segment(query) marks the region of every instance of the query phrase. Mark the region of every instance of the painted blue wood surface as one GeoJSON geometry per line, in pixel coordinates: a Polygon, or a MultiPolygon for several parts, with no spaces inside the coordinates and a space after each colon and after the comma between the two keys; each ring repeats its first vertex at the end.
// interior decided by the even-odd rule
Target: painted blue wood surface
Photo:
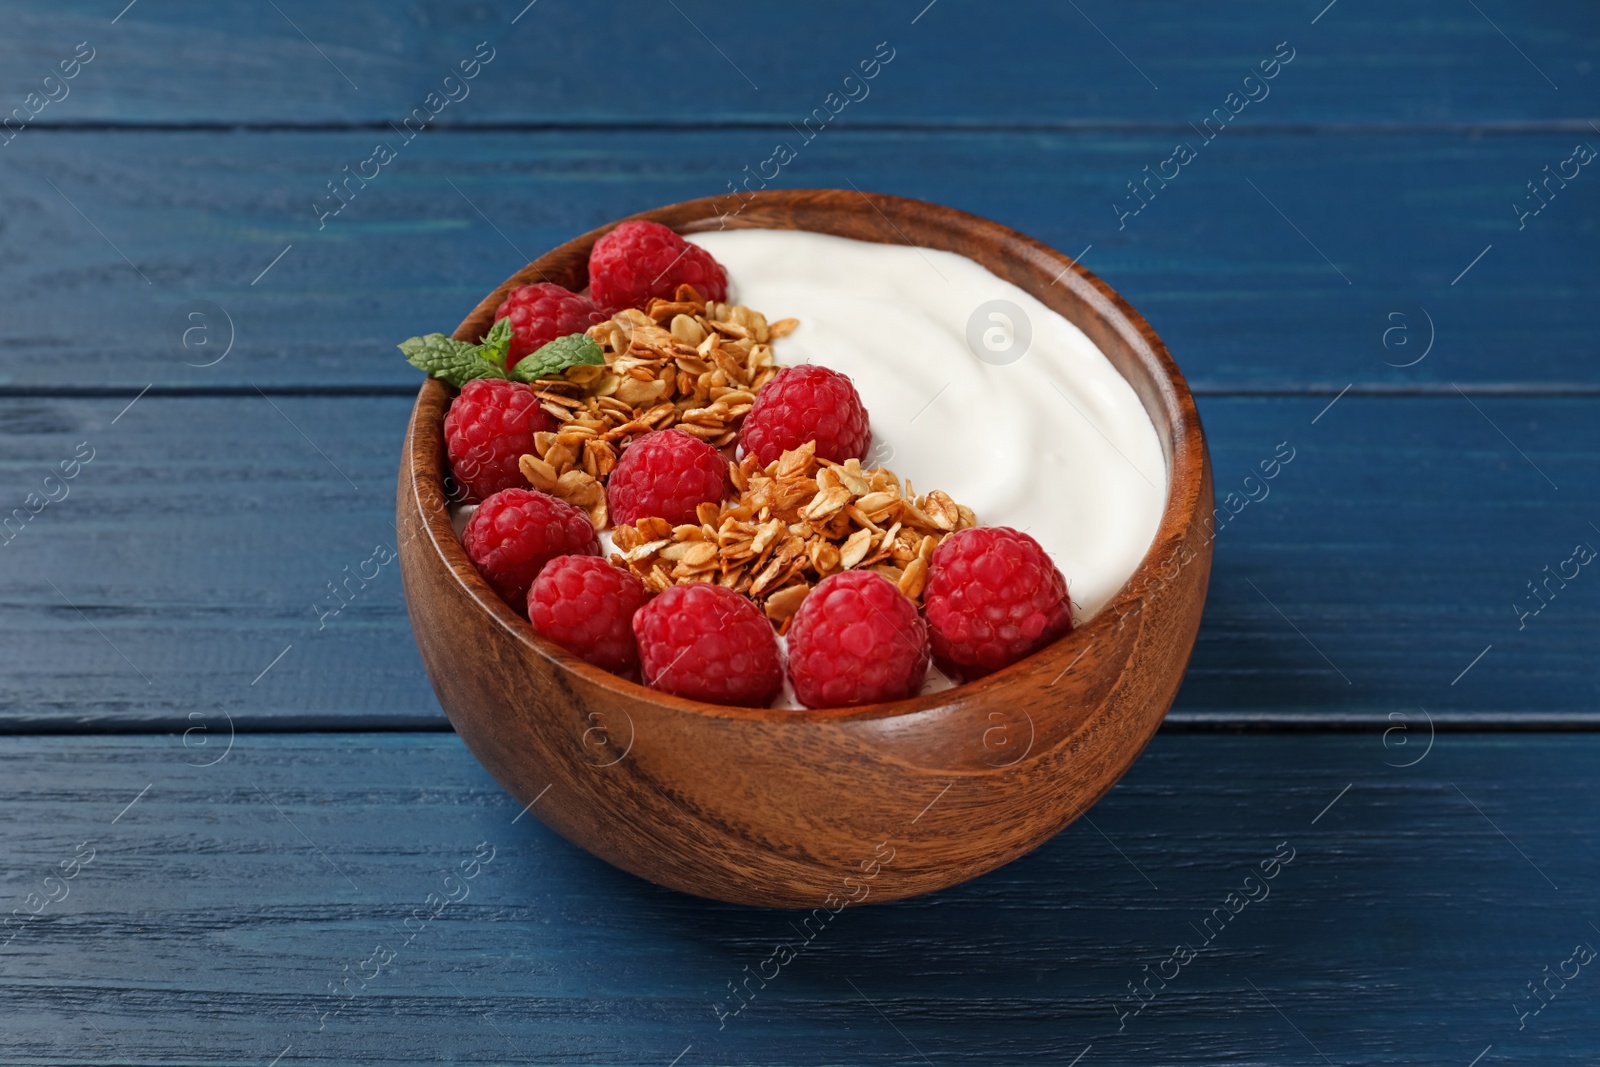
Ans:
{"type": "Polygon", "coordinates": [[[112,22],[128,0],[36,0],[9,4],[0,60],[0,99],[15,107],[80,40],[98,51],[64,99],[41,110],[38,123],[331,123],[399,121],[486,39],[498,53],[465,100],[441,112],[441,125],[480,123],[695,124],[755,122],[783,127],[812,113],[885,40],[896,58],[839,113],[839,125],[912,124],[939,127],[1143,122],[1177,128],[1204,115],[1288,40],[1296,62],[1271,106],[1277,123],[1512,123],[1564,120],[1577,127],[1593,116],[1600,21],[1591,5],[1575,2],[1465,4],[1434,0],[1397,9],[1345,2],[1239,3],[1222,12],[1174,0],[1125,6],[1106,2],[985,4],[977,0],[905,0],[869,6],[830,1],[789,8],[677,0],[675,6],[611,0],[578,4],[521,0],[387,4],[374,0],[333,5],[297,0],[218,6],[198,0],[140,0],[112,22]]]}
{"type": "Polygon", "coordinates": [[[1594,243],[1600,212],[1593,169],[1529,192],[1596,130],[1600,14],[1589,4],[1243,5],[982,4],[969,0],[778,9],[703,3],[211,4],[69,0],[8,5],[0,35],[0,115],[85,42],[95,55],[0,155],[0,517],[65,486],[0,549],[0,746],[0,915],[40,914],[0,932],[0,1063],[755,1063],[1592,1064],[1600,1035],[1594,975],[1549,981],[1579,942],[1600,946],[1593,733],[1434,734],[1431,725],[1592,726],[1600,716],[1600,587],[1587,564],[1563,581],[1577,542],[1598,546],[1594,243]],[[976,882],[917,901],[847,912],[722,1028],[713,1009],[790,934],[789,915],[705,903],[642,884],[573,849],[518,812],[448,732],[417,662],[392,567],[334,615],[328,589],[390,542],[393,475],[414,375],[391,350],[400,337],[453,325],[484,291],[543,249],[622,213],[723,189],[763,159],[882,40],[895,56],[774,184],[856,186],[936,200],[993,217],[1077,255],[1125,294],[1163,334],[1199,393],[1224,508],[1208,608],[1174,724],[1338,725],[1356,734],[1161,735],[1102,805],[1036,854],[976,882]],[[352,204],[319,230],[311,202],[486,39],[496,59],[352,204]],[[1213,142],[1192,131],[1283,40],[1295,58],[1213,142]],[[1213,941],[1198,929],[1282,841],[1296,857],[1213,941]],[[417,913],[483,841],[496,850],[461,900],[423,924],[417,913]],[[1206,947],[1136,1015],[1130,989],[1186,939],[1206,947]],[[1146,206],[1124,198],[1183,139],[1200,149],[1146,206]],[[1252,502],[1243,478],[1283,440],[1297,458],[1252,502]],[[352,1000],[330,994],[382,945],[397,954],[352,1000]]]}
{"type": "MultiPolygon", "coordinates": [[[[1600,389],[1591,317],[1598,296],[1592,253],[1600,222],[1600,176],[1590,164],[1538,214],[1519,220],[1512,203],[1536,204],[1525,184],[1571,159],[1578,135],[1250,135],[1226,129],[1191,162],[1143,208],[1126,186],[1173,155],[1174,135],[1118,133],[1055,135],[829,132],[804,149],[778,184],[876,189],[942,202],[994,218],[1083,259],[1147,315],[1199,390],[1338,391],[1348,385],[1385,389],[1600,389]]],[[[336,205],[325,184],[368,157],[379,134],[44,133],[12,144],[0,170],[6,210],[0,280],[10,297],[0,331],[0,388],[117,388],[130,396],[144,387],[407,386],[415,379],[392,345],[410,335],[453,327],[486,291],[545,249],[622,214],[716,191],[772,150],[771,133],[450,134],[418,137],[339,213],[319,223],[315,204],[336,205]],[[212,334],[195,331],[184,349],[185,314],[208,308],[212,334]],[[91,306],[102,327],[86,333],[82,312],[91,306]],[[214,365],[230,332],[234,348],[214,365]]]]}
{"type": "MultiPolygon", "coordinates": [[[[247,725],[430,726],[442,720],[419,663],[389,549],[395,466],[410,401],[401,398],[260,396],[140,398],[130,409],[122,398],[0,400],[0,494],[9,515],[86,441],[94,459],[0,549],[7,592],[0,621],[8,668],[0,673],[0,721],[13,728],[126,727],[142,723],[182,728],[191,710],[219,705],[247,725]]],[[[1425,397],[1207,397],[1201,399],[1222,515],[1207,610],[1175,719],[1381,722],[1390,711],[1424,707],[1445,719],[1594,722],[1600,705],[1600,565],[1572,560],[1579,543],[1600,550],[1600,440],[1594,433],[1600,400],[1457,395],[1425,397]],[[1266,483],[1259,469],[1284,443],[1294,458],[1266,483]]]]}
{"type": "Polygon", "coordinates": [[[1162,737],[1093,812],[1035,854],[978,881],[915,901],[843,911],[827,925],[721,1029],[712,1005],[735,1006],[727,986],[758,970],[807,915],[714,905],[650,886],[584,855],[518,812],[451,735],[241,735],[221,762],[226,734],[136,738],[11,738],[0,741],[0,831],[8,845],[0,901],[10,913],[86,841],[94,860],[0,952],[0,1050],[14,1063],[348,1064],[425,1062],[671,1064],[1024,1063],[1139,1064],[1313,1064],[1461,1065],[1493,1046],[1483,1063],[1592,1064],[1600,1011],[1594,964],[1550,985],[1547,1007],[1530,993],[1582,943],[1600,947],[1592,887],[1600,872],[1594,812],[1600,738],[1440,734],[1430,750],[1419,719],[1407,745],[1383,736],[1162,737]],[[1137,1016],[1127,985],[1144,983],[1147,965],[1171,979],[1153,981],[1137,1016]],[[1161,966],[1180,942],[1202,950],[1176,974],[1161,966]],[[463,894],[432,920],[407,919],[437,896],[463,894]],[[480,841],[494,852],[471,881],[460,878],[480,841]],[[1266,881],[1261,861],[1294,855],[1266,881]]]}

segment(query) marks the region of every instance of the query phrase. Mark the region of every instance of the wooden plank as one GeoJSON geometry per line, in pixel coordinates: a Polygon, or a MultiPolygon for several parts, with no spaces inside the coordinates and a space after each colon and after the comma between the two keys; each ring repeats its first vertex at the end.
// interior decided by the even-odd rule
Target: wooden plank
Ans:
{"type": "MultiPolygon", "coordinates": [[[[123,398],[1,400],[0,515],[27,508],[28,493],[60,493],[0,548],[7,593],[0,605],[0,646],[10,650],[0,686],[0,721],[9,729],[185,728],[190,712],[222,708],[247,729],[272,725],[437,726],[441,715],[421,671],[391,563],[393,479],[409,403],[403,398],[249,396],[142,398],[125,411],[123,398]],[[95,453],[73,481],[44,483],[83,443],[95,453]]],[[[1576,544],[1600,545],[1586,506],[1600,488],[1594,426],[1600,399],[1466,397],[1326,397],[1202,398],[1220,505],[1228,516],[1219,529],[1208,607],[1175,720],[1384,721],[1389,712],[1423,709],[1442,721],[1571,722],[1600,719],[1600,678],[1592,652],[1600,638],[1600,582],[1591,566],[1571,562],[1576,544]],[[1270,481],[1259,476],[1283,444],[1293,457],[1270,481]]]]}
{"type": "Polygon", "coordinates": [[[394,550],[393,485],[409,402],[396,398],[270,398],[255,394],[229,398],[142,398],[123,413],[123,399],[6,401],[7,423],[28,459],[13,452],[6,476],[7,502],[26,507],[28,492],[67,494],[59,503],[46,504],[2,549],[11,589],[32,588],[27,603],[12,598],[3,613],[18,638],[0,704],[37,722],[183,721],[190,710],[223,708],[242,721],[352,721],[437,723],[442,716],[419,667],[404,608],[397,566],[379,546],[394,550]],[[77,453],[79,441],[94,451],[75,479],[51,490],[43,480],[77,453]]]}
{"type": "MultiPolygon", "coordinates": [[[[242,735],[222,762],[171,737],[0,740],[0,820],[7,915],[59,893],[0,950],[4,1058],[13,1063],[257,1063],[502,1062],[652,1064],[980,1063],[1209,1064],[1217,1063],[1468,1064],[1492,1045],[1487,1063],[1591,1064],[1600,1011],[1592,974],[1569,961],[1576,944],[1600,945],[1585,889],[1600,875],[1600,838],[1572,813],[1595,810],[1600,737],[1445,735],[1412,767],[1374,732],[1363,736],[1161,737],[1092,814],[1033,855],[978,881],[926,898],[830,916],[796,932],[807,915],[731,907],[661,891],[585,856],[518,812],[450,735],[242,735]],[[748,1004],[720,1024],[713,1005],[734,1008],[728,985],[756,973],[748,1004]],[[73,880],[45,885],[44,878],[93,849],[73,880]],[[772,959],[780,941],[805,948],[783,967],[772,959]],[[1128,987],[1156,972],[1140,1012],[1128,987]],[[1547,1003],[1528,991],[1561,969],[1547,1003]],[[1168,962],[1180,943],[1199,951],[1180,968],[1168,962]]],[[[885,827],[887,847],[915,828],[885,827]]]]}
{"type": "Polygon", "coordinates": [[[1596,487],[1583,454],[1594,447],[1593,400],[1470,398],[1453,394],[1425,400],[1345,397],[1328,407],[1322,398],[1202,400],[1221,506],[1241,509],[1219,532],[1207,612],[1179,705],[1200,719],[1238,721],[1238,712],[1318,716],[1358,709],[1372,718],[1424,708],[1431,714],[1460,722],[1483,716],[1511,722],[1525,714],[1592,722],[1600,708],[1600,675],[1588,650],[1599,636],[1600,583],[1582,561],[1600,549],[1600,532],[1587,505],[1596,487]],[[1264,437],[1288,441],[1297,457],[1270,485],[1244,481],[1267,455],[1264,437]]]}
{"type": "Polygon", "coordinates": [[[580,5],[429,3],[395,6],[373,0],[332,6],[297,0],[232,8],[191,0],[138,6],[73,0],[14,9],[0,58],[6,107],[18,106],[81,40],[96,54],[61,99],[38,112],[37,123],[331,123],[399,121],[485,40],[496,56],[460,102],[443,108],[440,124],[798,123],[832,93],[854,92],[835,122],[937,125],[1145,123],[1179,126],[1204,116],[1285,42],[1293,61],[1272,86],[1267,113],[1274,123],[1482,123],[1589,118],[1600,28],[1589,6],[1568,1],[1521,9],[1502,1],[1474,6],[1431,0],[1398,12],[1313,1],[1288,7],[1257,3],[1223,12],[1169,0],[1126,10],[1100,0],[1075,6],[1025,2],[996,10],[972,0],[915,0],[886,9],[835,2],[784,10],[691,0],[648,14],[618,0],[580,5]],[[843,83],[882,43],[894,59],[863,87],[843,83]]]}
{"type": "MultiPolygon", "coordinates": [[[[142,388],[409,387],[416,377],[392,346],[410,335],[453,327],[480,297],[533,255],[607,220],[661,203],[716,193],[773,149],[771,133],[457,134],[419,137],[320,230],[315,205],[331,180],[370,155],[378,133],[314,134],[44,133],[12,146],[0,191],[12,207],[0,239],[0,281],[13,296],[0,329],[0,388],[16,391],[65,388],[135,392],[142,388]],[[86,333],[86,308],[109,329],[86,333]]],[[[786,185],[874,188],[941,202],[995,218],[1077,256],[1121,290],[1163,335],[1198,390],[1337,391],[1349,384],[1371,389],[1600,389],[1591,313],[1595,292],[1587,235],[1600,221],[1600,200],[1582,193],[1587,170],[1521,230],[1511,206],[1529,180],[1572,154],[1571,136],[1220,136],[1187,166],[1136,215],[1128,183],[1173,154],[1169,134],[861,134],[839,131],[817,139],[781,176],[786,185]]]]}

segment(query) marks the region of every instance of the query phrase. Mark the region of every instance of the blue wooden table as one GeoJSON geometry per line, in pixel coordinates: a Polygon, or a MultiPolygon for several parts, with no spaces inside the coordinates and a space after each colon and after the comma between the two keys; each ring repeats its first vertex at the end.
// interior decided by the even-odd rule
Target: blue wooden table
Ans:
{"type": "Polygon", "coordinates": [[[1401,9],[1342,0],[1284,4],[824,3],[780,11],[704,0],[208,4],[187,0],[39,0],[5,5],[0,45],[0,435],[0,1062],[23,1064],[607,1063],[612,1064],[1593,1064],[1600,1060],[1600,664],[1600,352],[1595,341],[1600,223],[1600,9],[1582,3],[1427,0],[1401,9]],[[419,665],[392,564],[345,604],[330,589],[389,546],[398,446],[417,379],[392,344],[454,323],[491,287],[542,250],[610,218],[743,182],[809,117],[816,131],[772,185],[859,187],[942,202],[997,219],[1079,257],[1127,296],[1165,338],[1200,398],[1219,491],[1238,510],[1219,534],[1208,609],[1183,692],[1150,750],[1096,809],[1039,852],[981,880],[918,900],[845,912],[772,979],[745,985],[778,943],[802,941],[788,914],[707,903],[655,888],[588,858],[518,811],[451,734],[419,665]],[[1244,502],[1244,477],[1285,442],[1295,455],[1264,498],[1244,502]],[[382,144],[394,154],[345,201],[330,194],[382,144]]]}

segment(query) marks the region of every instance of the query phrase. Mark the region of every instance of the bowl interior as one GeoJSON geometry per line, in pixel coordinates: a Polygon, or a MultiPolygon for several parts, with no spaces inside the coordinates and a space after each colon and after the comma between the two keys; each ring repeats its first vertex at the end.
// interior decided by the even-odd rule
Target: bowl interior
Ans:
{"type": "MultiPolygon", "coordinates": [[[[1199,418],[1183,377],[1155,332],[1111,287],[1068,257],[999,224],[938,205],[855,190],[783,190],[689,201],[631,216],[659,221],[683,233],[735,228],[807,230],[867,241],[907,244],[949,251],[968,257],[1032,295],[1082,330],[1134,389],[1157,431],[1169,476],[1159,529],[1137,570],[1092,620],[1018,663],[958,689],[980,701],[985,689],[1002,687],[1010,674],[1043,657],[1068,662],[1132,610],[1161,561],[1173,557],[1194,521],[1207,469],[1199,418]]],[[[432,427],[434,432],[413,433],[411,476],[435,549],[495,624],[516,637],[527,653],[628,700],[718,717],[775,720],[851,720],[912,714],[942,705],[952,690],[902,701],[841,709],[786,709],[725,707],[686,700],[632,683],[585,663],[537,635],[476,574],[452,528],[445,504],[445,464],[439,428],[452,391],[431,378],[421,390],[413,417],[413,430],[432,427]]],[[[615,222],[571,240],[523,268],[483,300],[454,333],[457,338],[476,341],[492,326],[494,313],[512,287],[546,280],[580,292],[587,287],[587,259],[593,243],[615,226],[615,222]]]]}

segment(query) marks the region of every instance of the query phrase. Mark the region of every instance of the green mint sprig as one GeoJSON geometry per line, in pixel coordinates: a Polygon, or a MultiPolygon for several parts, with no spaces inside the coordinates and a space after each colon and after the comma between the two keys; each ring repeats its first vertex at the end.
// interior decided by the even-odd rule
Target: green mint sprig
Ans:
{"type": "Polygon", "coordinates": [[[409,339],[398,346],[411,365],[458,388],[472,380],[490,378],[529,382],[558,376],[569,367],[604,364],[603,352],[597,342],[581,333],[556,338],[518,361],[508,372],[506,362],[513,334],[509,319],[497,320],[480,344],[461,341],[439,333],[409,339]]]}

